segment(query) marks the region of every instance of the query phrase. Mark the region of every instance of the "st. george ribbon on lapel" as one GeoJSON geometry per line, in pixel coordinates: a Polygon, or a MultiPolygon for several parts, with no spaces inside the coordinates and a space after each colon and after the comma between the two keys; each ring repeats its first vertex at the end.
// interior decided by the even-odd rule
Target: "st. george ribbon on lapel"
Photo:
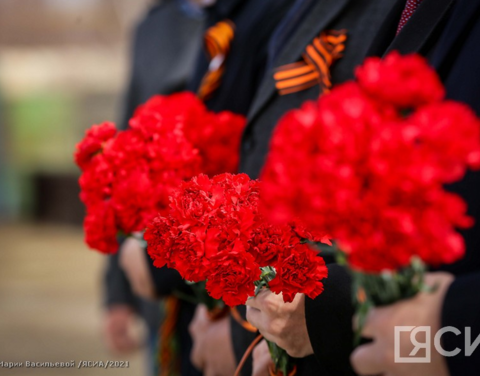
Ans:
{"type": "Polygon", "coordinates": [[[225,61],[229,52],[231,43],[235,34],[235,26],[232,21],[228,20],[221,21],[211,27],[205,32],[204,41],[206,51],[210,59],[210,64],[209,69],[203,78],[197,94],[201,100],[206,100],[210,98],[213,93],[220,85],[224,71],[225,61]]]}
{"type": "MultiPolygon", "coordinates": [[[[297,61],[301,59],[307,45],[311,43],[314,38],[318,36],[321,30],[325,30],[328,26],[353,0],[317,0],[317,4],[312,8],[302,21],[295,33],[293,37],[288,40],[275,60],[276,66],[282,66],[297,61]]],[[[267,72],[257,93],[248,116],[252,120],[268,101],[277,91],[276,84],[272,71],[267,72]]]]}
{"type": "Polygon", "coordinates": [[[321,32],[320,36],[316,37],[311,44],[306,47],[302,60],[294,63],[281,66],[275,70],[274,77],[276,83],[276,87],[280,95],[285,95],[304,90],[319,84],[323,94],[330,90],[332,85],[331,81],[330,68],[335,61],[342,57],[342,54],[345,49],[345,43],[347,39],[347,30],[329,30],[321,32]]]}

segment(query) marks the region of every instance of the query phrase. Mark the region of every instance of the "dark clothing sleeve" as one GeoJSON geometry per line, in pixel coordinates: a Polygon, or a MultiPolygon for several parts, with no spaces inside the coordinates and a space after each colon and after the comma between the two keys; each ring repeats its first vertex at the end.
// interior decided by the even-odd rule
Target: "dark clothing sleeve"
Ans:
{"type": "Polygon", "coordinates": [[[324,284],[324,292],[314,300],[307,298],[305,303],[306,321],[309,337],[316,357],[320,365],[324,367],[329,374],[337,376],[346,376],[355,375],[351,367],[349,359],[350,355],[353,350],[353,341],[352,320],[354,312],[351,296],[351,279],[350,275],[346,269],[336,264],[328,264],[329,275],[324,284]]]}
{"type": "Polygon", "coordinates": [[[175,291],[179,291],[189,293],[191,292],[191,290],[177,271],[166,267],[158,268],[154,266],[153,261],[145,250],[145,255],[150,272],[151,277],[153,281],[156,296],[160,298],[172,295],[175,291]]]}
{"type": "Polygon", "coordinates": [[[104,303],[107,308],[117,305],[126,305],[135,311],[144,319],[150,331],[155,333],[158,328],[162,317],[160,306],[158,302],[154,302],[142,299],[136,296],[132,290],[127,277],[119,264],[119,253],[108,257],[104,277],[104,303]]]}
{"type": "Polygon", "coordinates": [[[471,328],[471,336],[468,343],[473,344],[480,334],[480,272],[458,277],[457,277],[450,287],[445,298],[442,315],[442,327],[453,327],[459,330],[462,334],[447,333],[442,336],[442,345],[446,351],[452,351],[457,348],[462,351],[456,356],[446,358],[451,376],[478,376],[480,372],[480,346],[470,355],[465,353],[466,345],[465,336],[466,328],[471,328]]]}
{"type": "MultiPolygon", "coordinates": [[[[480,195],[478,194],[480,185],[480,173],[469,171],[463,180],[454,184],[449,187],[452,191],[460,195],[468,203],[468,214],[475,218],[475,225],[471,228],[461,232],[465,240],[466,252],[464,259],[452,265],[441,268],[453,274],[457,277],[450,287],[445,298],[442,313],[442,327],[450,326],[459,329],[462,334],[447,333],[442,336],[443,347],[449,352],[457,348],[461,349],[461,353],[456,356],[447,358],[447,362],[451,376],[475,376],[480,374],[480,345],[471,356],[465,356],[465,336],[466,328],[471,328],[471,338],[470,345],[480,334],[480,255],[479,251],[480,243],[480,195]]],[[[457,0],[449,21],[437,46],[436,52],[433,56],[432,63],[436,67],[446,87],[448,98],[466,103],[480,116],[480,77],[478,70],[480,59],[480,6],[478,1],[462,0],[457,0]]]]}
{"type": "MultiPolygon", "coordinates": [[[[191,364],[190,358],[190,354],[193,346],[192,339],[189,333],[189,326],[195,313],[196,305],[184,300],[180,298],[178,311],[176,315],[176,319],[175,330],[178,341],[178,350],[180,366],[180,374],[183,376],[199,376],[203,375],[191,364]]],[[[177,271],[166,267],[158,268],[153,265],[153,261],[145,250],[145,255],[153,282],[156,295],[159,298],[170,296],[175,296],[175,291],[180,292],[186,295],[193,295],[192,289],[185,282],[177,271]]],[[[169,314],[167,310],[166,314],[169,314]]]]}
{"type": "Polygon", "coordinates": [[[126,305],[138,310],[138,301],[131,289],[128,279],[119,265],[119,253],[108,257],[104,279],[104,301],[106,306],[109,307],[119,304],[126,305]]]}

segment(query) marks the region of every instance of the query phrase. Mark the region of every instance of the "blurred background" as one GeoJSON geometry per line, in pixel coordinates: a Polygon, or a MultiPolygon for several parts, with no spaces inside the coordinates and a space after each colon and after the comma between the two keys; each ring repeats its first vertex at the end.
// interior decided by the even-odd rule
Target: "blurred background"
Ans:
{"type": "Polygon", "coordinates": [[[127,76],[130,33],[135,23],[147,9],[149,0],[0,0],[0,362],[44,362],[118,359],[131,361],[127,370],[93,368],[80,370],[52,369],[0,368],[0,375],[66,375],[70,374],[83,375],[144,375],[144,354],[138,352],[131,356],[113,356],[106,349],[101,336],[102,303],[101,294],[101,274],[104,263],[102,256],[84,247],[81,225],[84,210],[78,199],[78,171],[74,165],[72,156],[75,146],[88,126],[107,120],[117,120],[127,76]]]}

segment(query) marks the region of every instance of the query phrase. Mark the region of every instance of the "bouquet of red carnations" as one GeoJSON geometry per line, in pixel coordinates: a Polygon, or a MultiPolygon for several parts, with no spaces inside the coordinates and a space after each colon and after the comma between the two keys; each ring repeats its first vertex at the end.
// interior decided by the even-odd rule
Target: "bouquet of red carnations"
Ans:
{"type": "MultiPolygon", "coordinates": [[[[210,179],[205,175],[201,175],[181,184],[180,189],[172,193],[170,209],[167,215],[157,217],[147,228],[144,237],[148,244],[148,251],[157,267],[167,266],[175,269],[187,280],[193,282],[206,282],[206,290],[211,297],[222,301],[229,306],[244,305],[248,298],[254,296],[261,288],[266,287],[278,294],[282,293],[285,302],[291,302],[297,293],[303,293],[314,299],[323,291],[322,279],[326,278],[328,271],[322,258],[305,244],[305,240],[328,241],[323,235],[308,233],[301,227],[290,224],[275,226],[268,224],[259,212],[259,200],[260,182],[249,179],[247,175],[221,174],[210,179]]],[[[278,357],[278,347],[275,366],[285,375],[289,373],[288,355],[284,352],[278,357]]]]}
{"type": "Polygon", "coordinates": [[[298,217],[308,230],[322,229],[331,235],[339,256],[352,270],[354,279],[354,296],[358,303],[360,322],[372,306],[388,304],[412,296],[424,288],[423,277],[427,265],[453,263],[464,255],[464,242],[457,230],[470,227],[473,221],[466,213],[466,203],[459,197],[443,187],[462,178],[467,170],[480,168],[480,122],[466,105],[445,100],[445,91],[436,73],[417,55],[401,56],[394,52],[383,60],[376,58],[368,59],[356,72],[356,81],[339,86],[315,102],[305,103],[301,109],[290,112],[279,123],[271,143],[271,149],[263,174],[263,201],[267,217],[275,223],[284,223],[298,217]]]}
{"type": "Polygon", "coordinates": [[[86,215],[84,223],[87,245],[104,253],[115,253],[118,248],[117,237],[119,233],[128,234],[143,231],[148,223],[159,213],[165,213],[168,208],[170,193],[179,186],[182,181],[203,172],[213,175],[222,172],[230,171],[235,173],[238,163],[238,149],[241,135],[245,122],[244,117],[227,112],[216,114],[207,110],[203,103],[191,93],[181,93],[168,96],[156,96],[138,108],[130,122],[130,129],[118,133],[113,123],[104,123],[93,127],[86,132],[86,136],[77,146],[75,160],[82,172],[80,179],[81,199],[86,206],[86,215]]]}

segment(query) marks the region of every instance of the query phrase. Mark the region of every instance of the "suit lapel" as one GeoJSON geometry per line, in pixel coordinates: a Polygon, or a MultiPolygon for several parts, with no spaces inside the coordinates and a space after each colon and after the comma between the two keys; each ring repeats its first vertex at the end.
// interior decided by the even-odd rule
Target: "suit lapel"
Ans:
{"type": "Polygon", "coordinates": [[[373,56],[382,56],[394,50],[396,50],[403,54],[416,52],[420,52],[425,48],[436,31],[438,26],[443,22],[455,0],[424,0],[397,37],[395,35],[401,14],[405,6],[406,0],[399,0],[394,7],[380,29],[377,37],[370,48],[368,55],[373,56]]]}
{"type": "Polygon", "coordinates": [[[395,37],[396,32],[399,22],[401,14],[404,8],[405,8],[406,0],[398,0],[380,27],[380,28],[368,51],[367,56],[382,56],[391,44],[395,37]]]}
{"type": "MultiPolygon", "coordinates": [[[[317,0],[318,2],[306,17],[281,52],[275,62],[276,67],[295,62],[300,59],[306,47],[321,31],[325,29],[328,25],[348,4],[351,0],[317,0]]],[[[254,100],[248,116],[250,123],[268,101],[276,92],[275,81],[273,78],[274,71],[270,70],[265,75],[254,100]]]]}
{"type": "Polygon", "coordinates": [[[419,7],[397,37],[393,41],[384,54],[396,50],[403,54],[422,51],[422,48],[427,45],[430,38],[434,35],[439,25],[443,22],[455,0],[425,0],[419,7]]]}

